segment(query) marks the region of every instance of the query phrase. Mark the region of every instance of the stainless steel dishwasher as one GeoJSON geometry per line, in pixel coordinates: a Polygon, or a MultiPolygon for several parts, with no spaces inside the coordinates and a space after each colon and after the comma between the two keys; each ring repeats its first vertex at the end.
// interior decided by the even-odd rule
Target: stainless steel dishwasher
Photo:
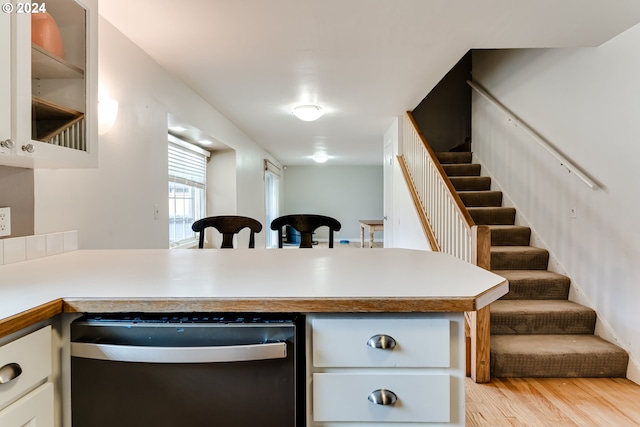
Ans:
{"type": "Polygon", "coordinates": [[[300,315],[281,315],[193,314],[165,315],[95,315],[79,318],[71,324],[71,369],[72,427],[172,427],[183,426],[270,427],[303,426],[305,417],[304,404],[304,375],[297,374],[304,371],[304,323],[300,315]]]}

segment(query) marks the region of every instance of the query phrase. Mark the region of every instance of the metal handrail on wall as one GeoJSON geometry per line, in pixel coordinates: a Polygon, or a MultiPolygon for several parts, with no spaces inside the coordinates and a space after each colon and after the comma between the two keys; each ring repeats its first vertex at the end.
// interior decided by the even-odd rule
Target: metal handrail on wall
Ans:
{"type": "Polygon", "coordinates": [[[507,115],[508,119],[513,122],[516,126],[520,128],[560,163],[560,165],[565,167],[569,172],[573,174],[594,191],[599,189],[599,185],[585,173],[554,148],[551,143],[541,136],[533,129],[521,120],[513,113],[498,101],[482,87],[468,79],[466,83],[491,104],[507,115]]]}

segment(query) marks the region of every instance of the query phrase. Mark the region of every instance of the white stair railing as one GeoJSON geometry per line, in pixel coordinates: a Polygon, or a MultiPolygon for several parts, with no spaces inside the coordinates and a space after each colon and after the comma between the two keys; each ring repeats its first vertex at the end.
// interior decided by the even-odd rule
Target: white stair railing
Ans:
{"type": "Polygon", "coordinates": [[[45,136],[44,142],[54,145],[65,147],[82,151],[87,151],[84,115],[71,123],[63,129],[56,131],[56,134],[45,136]]]}
{"type": "MultiPolygon", "coordinates": [[[[409,111],[403,119],[403,130],[398,159],[432,250],[444,252],[485,269],[490,269],[490,231],[488,226],[476,225],[461,200],[439,162],[435,154],[418,128],[409,111]]],[[[468,366],[469,374],[474,381],[482,383],[490,381],[490,318],[489,306],[465,314],[466,322],[465,326],[468,339],[468,366]]]]}
{"type": "Polygon", "coordinates": [[[400,153],[403,157],[420,203],[420,208],[424,213],[437,243],[437,248],[432,248],[447,253],[468,262],[474,263],[474,254],[473,245],[475,224],[460,200],[430,147],[426,144],[409,112],[403,119],[403,139],[400,153]]]}

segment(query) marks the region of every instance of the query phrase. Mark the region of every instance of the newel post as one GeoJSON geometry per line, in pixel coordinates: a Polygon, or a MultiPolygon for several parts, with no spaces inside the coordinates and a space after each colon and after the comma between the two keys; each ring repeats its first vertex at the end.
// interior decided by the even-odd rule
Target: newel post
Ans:
{"type": "MultiPolygon", "coordinates": [[[[476,383],[485,383],[490,382],[490,309],[488,305],[475,311],[466,313],[466,331],[469,337],[468,344],[468,373],[476,383]]],[[[473,226],[471,230],[472,238],[472,263],[484,269],[490,270],[490,254],[491,238],[489,226],[473,226]]]]}

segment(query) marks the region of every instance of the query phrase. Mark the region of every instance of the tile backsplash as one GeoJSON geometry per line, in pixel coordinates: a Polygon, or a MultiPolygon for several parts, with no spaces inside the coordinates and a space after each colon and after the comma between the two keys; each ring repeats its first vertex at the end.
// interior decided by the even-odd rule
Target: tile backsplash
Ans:
{"type": "Polygon", "coordinates": [[[10,238],[0,240],[0,265],[13,263],[30,260],[77,250],[78,248],[78,234],[76,229],[70,231],[60,232],[29,236],[10,238]]]}

